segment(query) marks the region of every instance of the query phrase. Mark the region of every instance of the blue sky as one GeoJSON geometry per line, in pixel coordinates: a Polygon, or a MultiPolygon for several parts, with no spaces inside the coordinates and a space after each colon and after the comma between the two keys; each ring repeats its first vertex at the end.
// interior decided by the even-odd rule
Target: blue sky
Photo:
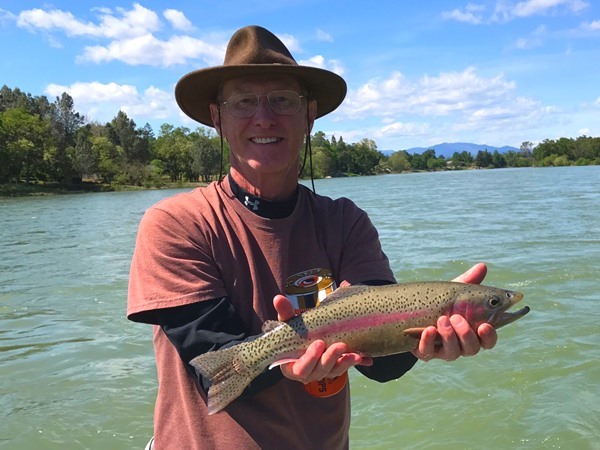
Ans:
{"type": "Polygon", "coordinates": [[[336,71],[346,79],[349,89],[345,102],[337,111],[317,121],[315,129],[354,143],[366,137],[374,140],[380,150],[396,150],[445,142],[469,142],[499,146],[567,137],[600,136],[600,4],[591,0],[503,0],[418,2],[381,0],[376,2],[307,0],[209,1],[142,1],[138,3],[111,0],[63,1],[1,0],[0,11],[0,84],[52,99],[66,91],[75,99],[75,108],[91,121],[108,122],[122,108],[140,127],[149,122],[157,134],[162,123],[194,128],[198,125],[179,112],[173,96],[174,85],[180,77],[191,70],[221,64],[228,39],[235,30],[249,24],[263,25],[282,38],[300,63],[336,71]]]}

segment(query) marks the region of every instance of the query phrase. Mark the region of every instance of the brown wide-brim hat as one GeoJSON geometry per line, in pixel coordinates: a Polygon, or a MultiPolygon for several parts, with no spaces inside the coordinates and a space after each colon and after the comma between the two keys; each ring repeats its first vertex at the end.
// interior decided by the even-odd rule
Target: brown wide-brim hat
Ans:
{"type": "Polygon", "coordinates": [[[286,75],[296,77],[308,91],[310,98],[317,100],[317,118],[332,112],[340,105],[345,97],[347,89],[346,83],[339,75],[324,69],[299,65],[285,46],[273,33],[259,26],[247,26],[234,33],[228,44],[223,65],[193,71],[183,76],[178,82],[175,88],[176,101],[184,113],[196,121],[209,126],[213,126],[209,105],[217,101],[218,89],[223,82],[235,78],[254,75],[286,75]]]}

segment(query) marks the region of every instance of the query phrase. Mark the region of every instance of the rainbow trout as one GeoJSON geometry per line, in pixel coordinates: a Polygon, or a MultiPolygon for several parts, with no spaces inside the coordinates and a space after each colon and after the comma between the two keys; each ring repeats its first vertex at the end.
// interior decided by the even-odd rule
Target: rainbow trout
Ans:
{"type": "Polygon", "coordinates": [[[321,338],[328,346],[338,341],[346,343],[352,351],[371,357],[376,357],[411,351],[417,347],[421,334],[425,327],[436,324],[438,318],[443,315],[461,314],[475,330],[481,324],[486,322],[497,328],[515,321],[529,312],[529,306],[511,313],[506,311],[524,297],[521,293],[492,287],[452,282],[416,282],[377,286],[358,285],[340,288],[328,296],[319,307],[309,310],[286,322],[270,321],[265,322],[262,335],[253,341],[241,343],[232,347],[202,354],[189,363],[212,382],[208,392],[208,413],[213,414],[221,410],[238,397],[250,382],[268,367],[288,362],[301,356],[311,342],[321,338]]]}

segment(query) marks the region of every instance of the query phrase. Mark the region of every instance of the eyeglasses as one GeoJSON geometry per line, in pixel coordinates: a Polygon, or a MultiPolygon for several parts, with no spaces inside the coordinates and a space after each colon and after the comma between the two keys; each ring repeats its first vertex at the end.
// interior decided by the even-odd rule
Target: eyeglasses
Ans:
{"type": "Polygon", "coordinates": [[[251,117],[257,112],[259,104],[260,98],[266,96],[271,109],[277,114],[282,115],[290,115],[299,111],[302,100],[305,97],[293,91],[283,90],[276,90],[263,95],[259,95],[252,93],[244,93],[231,95],[225,102],[222,102],[226,107],[230,115],[235,118],[242,119],[251,117]]]}

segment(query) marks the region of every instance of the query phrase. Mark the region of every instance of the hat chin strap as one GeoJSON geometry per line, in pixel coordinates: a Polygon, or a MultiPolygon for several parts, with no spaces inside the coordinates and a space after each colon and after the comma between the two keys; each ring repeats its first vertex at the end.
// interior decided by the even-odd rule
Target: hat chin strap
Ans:
{"type": "Polygon", "coordinates": [[[221,110],[220,105],[217,105],[218,116],[219,122],[218,131],[220,138],[220,163],[218,183],[222,182],[223,176],[223,170],[224,164],[223,160],[224,152],[224,143],[222,129],[221,110]]]}
{"type": "Polygon", "coordinates": [[[309,110],[307,101],[306,115],[308,129],[307,130],[307,134],[305,137],[305,150],[304,155],[303,162],[298,174],[299,178],[302,174],[306,165],[307,155],[309,159],[309,166],[312,189],[313,193],[317,194],[316,193],[314,182],[314,177],[312,157],[312,151],[310,131],[310,126],[308,126],[310,122],[309,110]]]}

